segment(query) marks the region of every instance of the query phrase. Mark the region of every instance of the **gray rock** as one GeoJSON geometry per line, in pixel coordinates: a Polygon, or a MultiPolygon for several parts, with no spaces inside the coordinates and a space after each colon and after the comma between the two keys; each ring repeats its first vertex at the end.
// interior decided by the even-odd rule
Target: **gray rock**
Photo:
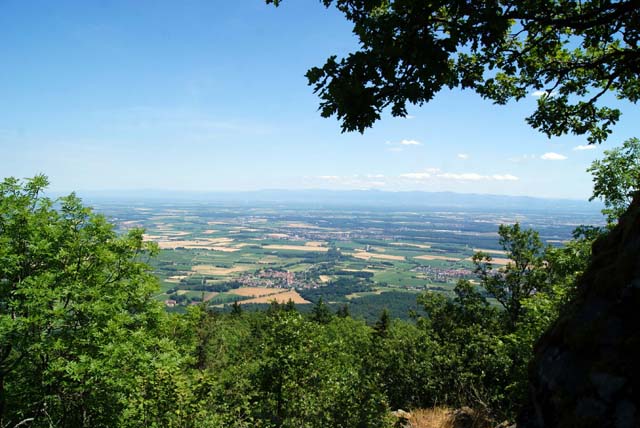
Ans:
{"type": "Polygon", "coordinates": [[[583,427],[606,428],[640,428],[640,386],[640,323],[640,194],[637,194],[627,212],[616,227],[605,237],[594,243],[592,261],[579,282],[577,295],[571,305],[537,343],[529,372],[529,398],[518,418],[518,428],[570,428],[583,427]]]}

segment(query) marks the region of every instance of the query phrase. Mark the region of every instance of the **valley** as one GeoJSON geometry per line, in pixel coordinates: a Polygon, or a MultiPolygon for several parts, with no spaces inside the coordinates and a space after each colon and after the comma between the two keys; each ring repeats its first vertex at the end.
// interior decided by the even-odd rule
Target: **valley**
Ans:
{"type": "Polygon", "coordinates": [[[321,299],[335,307],[348,305],[364,318],[371,319],[384,307],[390,307],[395,316],[404,317],[415,307],[415,295],[427,290],[450,294],[459,279],[474,280],[472,257],[475,252],[482,251],[490,255],[497,268],[509,262],[498,243],[497,225],[517,222],[536,229],[548,245],[558,245],[571,238],[571,232],[578,224],[593,224],[600,221],[597,212],[571,210],[551,212],[540,210],[462,210],[458,208],[426,207],[398,209],[340,205],[320,207],[294,203],[268,203],[244,204],[204,202],[142,202],[102,201],[92,203],[123,231],[133,228],[144,228],[144,240],[156,242],[161,252],[150,261],[162,287],[156,299],[163,302],[168,310],[180,310],[189,305],[202,303],[220,310],[227,310],[231,304],[263,306],[274,300],[282,304],[290,300],[302,308],[321,299]]]}

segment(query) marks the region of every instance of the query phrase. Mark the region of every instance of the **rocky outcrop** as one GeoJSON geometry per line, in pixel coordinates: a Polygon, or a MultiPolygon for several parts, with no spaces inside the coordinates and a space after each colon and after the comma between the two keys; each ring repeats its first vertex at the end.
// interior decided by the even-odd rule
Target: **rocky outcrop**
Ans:
{"type": "Polygon", "coordinates": [[[637,194],[634,202],[615,228],[607,236],[594,243],[592,262],[580,281],[578,294],[572,306],[538,342],[530,369],[530,401],[518,420],[518,428],[536,428],[559,427],[565,428],[596,427],[634,428],[640,426],[640,199],[637,194]]]}

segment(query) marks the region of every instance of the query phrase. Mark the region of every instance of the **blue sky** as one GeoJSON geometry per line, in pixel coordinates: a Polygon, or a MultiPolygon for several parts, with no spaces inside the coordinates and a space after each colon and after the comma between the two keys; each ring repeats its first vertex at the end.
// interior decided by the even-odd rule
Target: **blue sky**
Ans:
{"type": "Polygon", "coordinates": [[[583,137],[568,136],[551,140],[529,128],[523,120],[535,106],[535,96],[509,106],[494,106],[470,92],[441,92],[432,104],[410,108],[410,119],[386,117],[365,134],[341,134],[337,120],[319,118],[317,101],[303,75],[309,67],[322,64],[327,56],[345,54],[356,46],[349,24],[335,10],[326,10],[317,0],[289,0],[277,9],[258,0],[222,1],[40,1],[2,0],[0,8],[0,176],[28,177],[41,172],[49,175],[54,191],[135,189],[214,190],[299,189],[303,188],[450,191],[585,199],[591,193],[591,181],[585,169],[606,150],[637,134],[638,107],[622,104],[624,117],[607,143],[592,150],[575,150],[587,143],[583,137]]]}

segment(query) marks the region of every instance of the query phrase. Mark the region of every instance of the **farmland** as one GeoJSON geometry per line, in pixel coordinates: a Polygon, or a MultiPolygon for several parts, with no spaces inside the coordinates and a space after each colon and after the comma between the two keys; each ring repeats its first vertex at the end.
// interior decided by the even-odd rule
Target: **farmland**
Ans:
{"type": "Polygon", "coordinates": [[[316,208],[302,205],[270,204],[243,205],[206,203],[101,202],[92,204],[112,220],[120,231],[143,227],[145,240],[157,242],[161,253],[150,262],[161,284],[161,292],[155,297],[174,310],[204,301],[210,306],[223,309],[234,302],[247,305],[268,303],[274,300],[283,303],[290,299],[300,306],[321,299],[335,305],[385,301],[430,290],[450,294],[458,279],[474,279],[471,257],[477,250],[493,256],[495,265],[503,265],[509,262],[498,243],[497,225],[519,221],[525,226],[536,228],[547,243],[557,245],[570,238],[572,229],[578,224],[592,224],[598,217],[589,213],[553,213],[553,222],[547,212],[492,212],[488,210],[471,211],[436,209],[397,210],[379,208],[355,207],[316,208]]]}

